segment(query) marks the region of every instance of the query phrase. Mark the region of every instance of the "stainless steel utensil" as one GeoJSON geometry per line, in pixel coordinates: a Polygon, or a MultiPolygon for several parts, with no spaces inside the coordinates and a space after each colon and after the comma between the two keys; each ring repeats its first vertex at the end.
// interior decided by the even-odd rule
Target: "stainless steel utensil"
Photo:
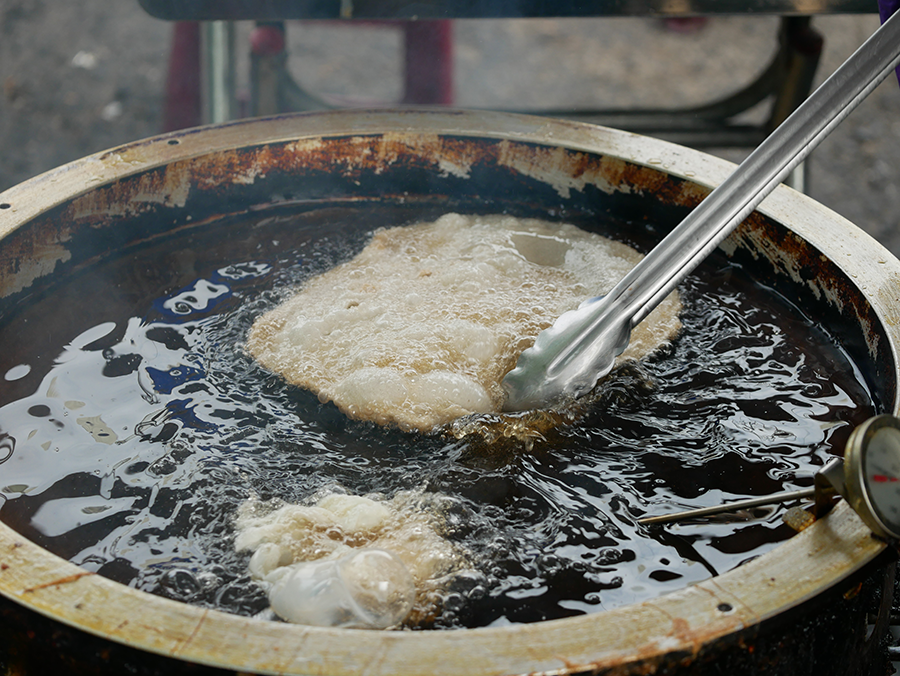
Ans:
{"type": "Polygon", "coordinates": [[[627,347],[632,329],[650,313],[809,153],[900,63],[900,12],[892,16],[724,181],[607,294],[559,317],[554,325],[539,334],[533,346],[521,354],[515,367],[502,381],[507,394],[505,410],[512,411],[546,407],[566,398],[585,395],[611,370],[616,356],[627,347]]]}

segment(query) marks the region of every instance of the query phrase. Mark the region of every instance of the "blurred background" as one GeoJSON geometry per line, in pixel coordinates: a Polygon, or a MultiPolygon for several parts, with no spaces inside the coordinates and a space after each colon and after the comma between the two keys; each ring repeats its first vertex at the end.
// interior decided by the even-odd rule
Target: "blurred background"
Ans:
{"type": "MultiPolygon", "coordinates": [[[[658,18],[463,20],[451,22],[452,48],[449,52],[453,106],[527,111],[691,106],[734,92],[765,69],[778,45],[779,18],[766,16],[716,16],[704,21],[668,21],[658,18]]],[[[0,0],[0,190],[74,159],[164,131],[170,124],[172,101],[166,97],[175,24],[149,16],[135,0],[0,0]]],[[[897,256],[900,249],[900,85],[891,76],[817,149],[806,165],[805,192],[868,231],[897,256]]],[[[287,23],[287,70],[308,94],[336,105],[388,105],[404,99],[406,61],[402,25],[385,22],[292,21],[287,23]]],[[[821,82],[879,25],[875,13],[859,15],[824,15],[813,18],[812,27],[824,37],[824,47],[814,81],[821,82]]],[[[236,115],[249,113],[251,23],[238,23],[234,34],[236,115]]],[[[748,149],[714,148],[708,151],[739,162],[748,149]]],[[[747,119],[764,114],[750,109],[747,119]]]]}

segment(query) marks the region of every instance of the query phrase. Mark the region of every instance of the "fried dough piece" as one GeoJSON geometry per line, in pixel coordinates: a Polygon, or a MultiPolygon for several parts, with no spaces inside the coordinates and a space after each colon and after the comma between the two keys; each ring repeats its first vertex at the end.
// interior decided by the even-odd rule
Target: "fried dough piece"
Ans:
{"type": "MultiPolygon", "coordinates": [[[[503,402],[502,377],[513,368],[520,353],[562,313],[578,306],[584,299],[607,292],[642,256],[630,247],[570,225],[504,216],[468,216],[449,214],[434,222],[379,230],[358,256],[308,281],[292,298],[260,317],[251,328],[246,348],[264,367],[334,403],[350,417],[426,432],[467,414],[499,412],[503,402]]],[[[680,328],[678,295],[674,292],[634,331],[628,349],[619,359],[641,359],[675,336],[680,328]]]]}

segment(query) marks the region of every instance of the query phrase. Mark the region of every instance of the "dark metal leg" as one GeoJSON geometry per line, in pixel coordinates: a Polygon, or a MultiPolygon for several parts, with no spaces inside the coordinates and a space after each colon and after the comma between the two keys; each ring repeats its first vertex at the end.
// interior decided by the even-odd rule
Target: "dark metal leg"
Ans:
{"type": "Polygon", "coordinates": [[[775,97],[767,126],[767,131],[773,130],[785,120],[807,97],[812,90],[814,78],[824,44],[824,38],[812,28],[810,17],[788,17],[783,20],[781,38],[782,44],[781,55],[783,62],[779,81],[776,86],[775,97]]]}

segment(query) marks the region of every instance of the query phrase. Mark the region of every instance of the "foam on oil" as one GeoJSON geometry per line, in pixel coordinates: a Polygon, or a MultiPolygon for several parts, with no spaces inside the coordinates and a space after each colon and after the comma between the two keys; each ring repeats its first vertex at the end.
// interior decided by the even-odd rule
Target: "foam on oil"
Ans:
{"type": "MultiPolygon", "coordinates": [[[[247,340],[248,351],[266,367],[292,383],[316,392],[323,401],[331,401],[352,417],[424,432],[468,414],[500,412],[504,397],[500,381],[535,337],[558,317],[593,296],[606,294],[642,257],[631,247],[569,225],[507,216],[471,216],[448,214],[433,222],[380,230],[356,257],[305,283],[296,295],[255,321],[247,340]]],[[[642,358],[673,338],[680,328],[678,293],[671,294],[636,330],[621,360],[642,358]]]]}
{"type": "Polygon", "coordinates": [[[853,365],[825,331],[807,321],[800,311],[723,260],[710,260],[681,288],[683,332],[664,352],[614,373],[582,416],[522,452],[521,447],[491,443],[488,435],[408,432],[350,419],[337,408],[260,367],[242,348],[254,320],[286,299],[281,289],[293,288],[361,252],[369,237],[363,220],[326,215],[311,226],[305,216],[233,224],[227,234],[200,232],[145,248],[68,281],[0,329],[8,353],[0,369],[31,368],[14,386],[30,389],[0,406],[0,519],[51,551],[112,579],[178,600],[247,615],[270,613],[269,588],[290,576],[296,598],[307,598],[309,581],[341,579],[329,621],[357,626],[353,615],[377,618],[369,626],[396,626],[397,613],[412,607],[404,626],[428,628],[499,625],[598,611],[649,598],[732,568],[790,536],[776,508],[756,519],[648,528],[635,523],[642,514],[701,506],[808,485],[811,474],[874,407],[853,365]],[[279,509],[316,511],[330,495],[373,502],[386,519],[356,528],[341,520],[312,529],[314,555],[287,547],[250,562],[266,540],[236,548],[237,520],[248,513],[259,517],[279,509]],[[433,575],[417,575],[389,533],[403,532],[404,523],[428,535],[431,551],[447,553],[433,575]],[[383,565],[394,576],[397,595],[378,596],[365,570],[383,565]],[[36,351],[49,334],[54,345],[36,351]],[[55,321],[71,305],[71,316],[55,321]]]}

